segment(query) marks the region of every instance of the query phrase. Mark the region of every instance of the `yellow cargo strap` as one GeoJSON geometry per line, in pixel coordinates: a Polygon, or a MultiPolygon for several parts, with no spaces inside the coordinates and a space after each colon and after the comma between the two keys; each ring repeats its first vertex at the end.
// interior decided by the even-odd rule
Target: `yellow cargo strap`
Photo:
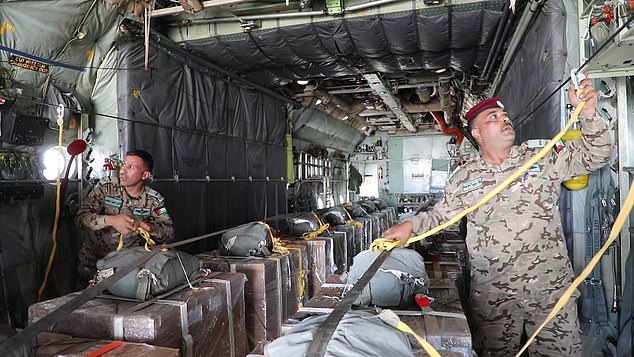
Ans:
{"type": "Polygon", "coordinates": [[[316,230],[312,232],[308,232],[303,234],[302,238],[305,240],[312,240],[316,238],[323,233],[329,228],[329,224],[322,221],[318,215],[313,212],[313,214],[321,226],[316,230]]]}
{"type": "Polygon", "coordinates": [[[383,310],[377,315],[381,320],[387,324],[403,332],[413,335],[416,339],[421,345],[427,354],[431,357],[441,357],[441,355],[436,351],[432,345],[413,331],[408,325],[401,321],[398,315],[391,310],[383,310]]]}
{"type": "Polygon", "coordinates": [[[327,230],[328,230],[329,226],[330,225],[326,223],[318,228],[316,231],[304,233],[302,237],[303,237],[304,240],[312,240],[316,238],[327,230]]]}
{"type": "MultiPolygon", "coordinates": [[[[151,237],[149,232],[146,230],[140,227],[139,226],[136,230],[137,233],[146,241],[144,246],[146,251],[150,252],[151,251],[148,246],[155,246],[156,244],[151,237]]],[[[119,240],[118,245],[116,250],[121,250],[123,247],[124,242],[123,241],[122,234],[119,235],[119,240]]]]}
{"type": "MultiPolygon", "coordinates": [[[[345,205],[347,204],[342,204],[341,206],[348,217],[348,220],[345,221],[346,224],[352,225],[357,228],[362,229],[364,226],[362,222],[357,221],[353,220],[352,216],[350,214],[346,208],[345,210],[345,205]]],[[[351,206],[352,204],[347,202],[348,206],[351,206]]]]}
{"type": "Polygon", "coordinates": [[[364,226],[365,225],[361,222],[353,220],[346,220],[345,223],[353,226],[359,229],[362,229],[364,226]]]}
{"type": "Polygon", "coordinates": [[[619,235],[620,231],[634,204],[634,181],[630,187],[628,195],[619,214],[616,219],[610,233],[609,237],[598,252],[580,274],[566,290],[558,301],[553,309],[549,314],[546,319],[535,331],[515,357],[519,357],[528,347],[539,333],[557,314],[566,304],[569,300],[577,287],[580,286],[593,270],[600,260],[603,255],[619,235]]]}
{"type": "MultiPolygon", "coordinates": [[[[580,112],[585,104],[582,100],[577,106],[563,129],[551,140],[534,156],[490,192],[478,202],[474,205],[464,210],[445,223],[438,226],[420,235],[409,238],[405,245],[407,245],[426,238],[443,230],[460,221],[463,217],[477,209],[503,190],[522,175],[525,172],[546,155],[571,127],[575,123],[580,112]]],[[[370,248],[373,252],[378,252],[392,249],[399,246],[401,242],[383,238],[375,239],[370,248]]]]}
{"type": "Polygon", "coordinates": [[[305,289],[305,281],[306,275],[303,268],[303,257],[300,249],[299,251],[299,255],[300,257],[298,266],[297,279],[297,292],[296,290],[297,296],[298,308],[302,308],[303,306],[303,300],[305,289]]]}
{"type": "Polygon", "coordinates": [[[287,255],[289,254],[289,250],[285,247],[280,238],[278,238],[273,235],[271,227],[266,223],[262,221],[257,221],[258,224],[263,225],[266,229],[269,236],[272,242],[273,246],[272,251],[276,253],[281,253],[279,254],[287,255]]]}
{"type": "MultiPolygon", "coordinates": [[[[357,221],[353,220],[352,216],[350,214],[347,209],[346,210],[344,205],[343,203],[342,207],[344,211],[348,217],[348,220],[345,221],[346,224],[348,224],[352,225],[357,228],[362,229],[364,226],[362,222],[357,221]]],[[[349,203],[349,207],[350,206],[353,204],[349,203]]]]}

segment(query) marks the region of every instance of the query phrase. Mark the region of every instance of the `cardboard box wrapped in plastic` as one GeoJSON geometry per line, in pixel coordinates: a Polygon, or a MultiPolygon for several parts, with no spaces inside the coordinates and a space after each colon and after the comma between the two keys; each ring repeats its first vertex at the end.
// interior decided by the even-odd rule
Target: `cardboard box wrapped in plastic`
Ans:
{"type": "MultiPolygon", "coordinates": [[[[132,342],[147,343],[152,345],[179,349],[182,356],[225,356],[229,357],[242,356],[247,353],[244,305],[244,293],[245,275],[233,273],[215,273],[195,285],[194,289],[186,288],[137,311],[126,312],[138,308],[139,301],[107,295],[103,295],[88,302],[69,314],[55,325],[54,332],[85,338],[121,340],[132,342]]],[[[73,293],[62,297],[29,306],[29,324],[34,323],[73,298],[77,293],[73,293]]]]}
{"type": "Polygon", "coordinates": [[[362,227],[357,227],[351,224],[346,224],[342,225],[338,225],[332,227],[334,233],[341,233],[345,235],[347,244],[347,268],[352,267],[353,257],[360,252],[365,249],[365,244],[363,236],[362,227]]]}
{"type": "Polygon", "coordinates": [[[324,234],[314,239],[321,240],[325,241],[325,274],[326,278],[334,273],[337,269],[335,264],[334,249],[334,240],[329,234],[325,233],[324,234]]]}
{"type": "Polygon", "coordinates": [[[394,207],[389,207],[385,209],[380,210],[382,211],[381,212],[386,214],[387,218],[387,226],[388,228],[397,223],[397,219],[396,214],[394,207]]]}
{"type": "Polygon", "coordinates": [[[306,247],[286,247],[289,253],[285,254],[274,253],[271,258],[280,257],[282,270],[281,274],[282,278],[282,297],[284,309],[282,315],[282,322],[291,317],[297,312],[298,308],[302,306],[306,299],[305,294],[305,274],[304,267],[309,265],[303,261],[306,259],[306,247]]]}
{"type": "Polygon", "coordinates": [[[366,217],[360,217],[354,218],[354,220],[363,224],[362,232],[363,238],[363,250],[368,249],[371,244],[373,240],[373,225],[374,227],[373,219],[368,216],[366,217]]]}
{"type": "MultiPolygon", "coordinates": [[[[411,327],[414,331],[424,338],[437,349],[442,349],[455,353],[459,356],[466,357],[474,357],[472,339],[467,320],[462,308],[459,294],[453,279],[431,279],[430,290],[430,295],[435,299],[432,303],[432,307],[433,311],[428,313],[421,317],[417,316],[401,316],[401,320],[411,327]]],[[[446,356],[443,352],[442,356],[446,356]]]]}
{"type": "Polygon", "coordinates": [[[122,357],[126,356],[145,357],[180,357],[179,350],[171,348],[154,346],[146,344],[117,341],[90,339],[73,337],[68,335],[53,333],[41,333],[37,338],[35,353],[35,357],[81,357],[93,354],[105,357],[122,357]]]}
{"type": "MultiPolygon", "coordinates": [[[[291,269],[291,280],[295,287],[296,299],[297,302],[295,310],[291,313],[290,309],[288,316],[291,317],[296,313],[297,309],[301,308],[309,300],[307,286],[308,286],[309,262],[308,250],[307,246],[298,245],[294,246],[289,246],[285,247],[292,253],[295,252],[298,254],[291,254],[291,259],[289,260],[291,269]]],[[[292,308],[293,306],[289,304],[292,308]]]]}
{"type": "Polygon", "coordinates": [[[267,257],[266,259],[272,259],[278,261],[279,273],[278,279],[279,281],[281,306],[280,315],[281,313],[280,322],[281,324],[287,317],[287,311],[289,302],[288,300],[289,292],[292,288],[292,282],[290,279],[290,265],[289,258],[288,254],[273,253],[272,255],[267,257]]]}
{"type": "Polygon", "coordinates": [[[332,243],[332,249],[333,259],[332,263],[333,263],[331,271],[329,275],[336,274],[341,274],[344,272],[348,271],[347,252],[347,247],[346,234],[339,232],[333,232],[335,231],[325,233],[317,238],[325,237],[331,239],[332,243]]]}
{"type": "Polygon", "coordinates": [[[441,254],[443,253],[434,255],[431,261],[425,259],[425,269],[430,278],[435,279],[443,279],[447,278],[462,281],[464,270],[463,272],[463,267],[456,254],[441,254]]]}
{"type": "Polygon", "coordinates": [[[283,312],[281,270],[279,259],[218,256],[218,252],[210,252],[197,255],[201,262],[201,267],[215,271],[227,271],[243,273],[247,278],[244,291],[245,299],[246,328],[250,350],[258,349],[261,345],[278,337],[280,333],[283,312]]]}
{"type": "Polygon", "coordinates": [[[298,239],[296,240],[287,240],[283,241],[284,245],[288,247],[306,247],[307,251],[308,265],[306,269],[307,285],[305,289],[307,294],[308,299],[315,295],[319,290],[321,286],[326,280],[326,241],[317,239],[307,240],[298,239]]]}

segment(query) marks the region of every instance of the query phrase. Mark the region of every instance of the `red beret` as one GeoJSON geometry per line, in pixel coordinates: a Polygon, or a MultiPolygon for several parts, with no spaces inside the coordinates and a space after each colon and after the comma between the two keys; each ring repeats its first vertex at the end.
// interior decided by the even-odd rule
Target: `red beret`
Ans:
{"type": "Polygon", "coordinates": [[[466,113],[465,118],[468,121],[476,117],[478,114],[487,109],[497,107],[504,109],[503,105],[500,98],[496,96],[492,98],[487,99],[480,102],[474,106],[466,113]]]}

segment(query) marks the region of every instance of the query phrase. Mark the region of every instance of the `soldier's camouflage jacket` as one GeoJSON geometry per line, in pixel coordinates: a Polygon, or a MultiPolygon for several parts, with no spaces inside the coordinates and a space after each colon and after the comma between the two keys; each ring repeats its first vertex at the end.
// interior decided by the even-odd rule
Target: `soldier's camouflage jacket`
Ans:
{"type": "MultiPolygon", "coordinates": [[[[104,179],[97,184],[88,195],[84,202],[83,207],[79,210],[75,221],[77,226],[88,233],[82,252],[97,255],[90,260],[99,259],[109,252],[115,250],[119,241],[119,233],[112,227],[107,227],[105,223],[105,216],[123,214],[154,224],[155,230],[151,236],[161,242],[170,242],[174,237],[173,222],[164,205],[164,198],[156,191],[145,184],[138,198],[132,197],[127,194],[124,187],[119,185],[118,179],[113,179],[104,179]],[[99,252],[83,252],[86,250],[99,250],[99,252]]],[[[123,238],[125,247],[136,245],[139,239],[138,235],[131,235],[123,238]]]]}
{"type": "MultiPolygon", "coordinates": [[[[516,294],[520,287],[529,286],[553,298],[571,283],[574,275],[567,253],[560,220],[559,207],[560,184],[571,177],[591,172],[606,164],[612,152],[611,140],[606,125],[599,116],[593,118],[580,118],[584,139],[569,141],[555,148],[508,187],[485,204],[467,216],[467,232],[466,243],[469,250],[471,262],[472,288],[486,287],[490,294],[516,294]]],[[[535,145],[535,141],[528,141],[519,146],[513,146],[508,158],[499,166],[488,164],[479,158],[468,161],[450,180],[444,196],[431,211],[420,213],[411,219],[415,233],[422,233],[443,223],[478,201],[537,153],[543,145],[535,145]]]]}

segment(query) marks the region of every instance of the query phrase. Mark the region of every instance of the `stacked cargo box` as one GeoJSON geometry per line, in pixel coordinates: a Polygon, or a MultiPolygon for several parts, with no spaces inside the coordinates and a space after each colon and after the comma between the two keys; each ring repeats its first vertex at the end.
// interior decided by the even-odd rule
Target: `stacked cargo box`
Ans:
{"type": "MultiPolygon", "coordinates": [[[[108,295],[102,295],[90,301],[69,314],[55,325],[54,332],[82,338],[101,340],[117,340],[138,343],[142,343],[179,350],[182,356],[225,356],[229,357],[242,356],[248,352],[245,322],[244,287],[246,278],[244,274],[236,273],[212,273],[209,277],[197,282],[193,289],[188,287],[146,306],[140,305],[139,301],[108,295]]],[[[35,304],[29,307],[29,324],[34,323],[72,299],[79,293],[74,293],[51,300],[35,304]]]]}
{"type": "MultiPolygon", "coordinates": [[[[215,271],[224,271],[237,272],[246,275],[247,280],[244,290],[246,329],[249,345],[249,350],[260,348],[263,344],[276,338],[280,335],[280,327],[283,320],[283,313],[284,309],[282,295],[282,286],[286,287],[288,283],[288,274],[287,281],[283,281],[282,270],[286,270],[283,259],[249,257],[251,258],[219,256],[216,251],[197,255],[201,262],[201,267],[215,271]]],[[[288,259],[286,259],[286,265],[288,265],[288,259]]]]}

